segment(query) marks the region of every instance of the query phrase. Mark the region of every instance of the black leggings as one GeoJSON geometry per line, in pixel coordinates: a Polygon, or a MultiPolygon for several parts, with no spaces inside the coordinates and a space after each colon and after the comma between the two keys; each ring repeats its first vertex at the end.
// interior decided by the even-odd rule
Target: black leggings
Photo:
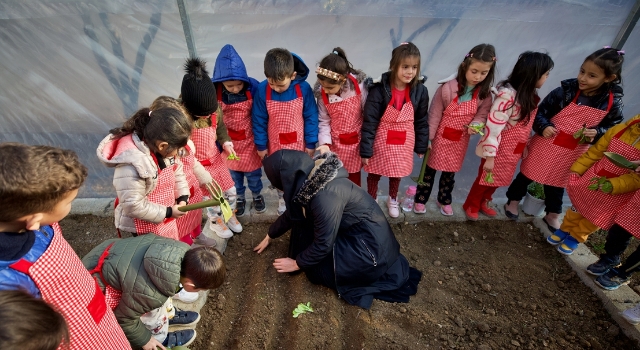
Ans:
{"type": "MultiPolygon", "coordinates": [[[[441,172],[439,181],[438,202],[443,205],[447,205],[451,204],[452,200],[451,194],[455,183],[454,176],[455,178],[455,172],[441,172]]],[[[418,179],[424,181],[425,185],[418,185],[415,197],[414,199],[416,203],[425,204],[428,200],[432,191],[433,185],[435,180],[436,170],[426,165],[424,179],[418,179]]]]}
{"type": "MultiPolygon", "coordinates": [[[[547,185],[542,185],[544,186],[546,213],[555,213],[559,214],[562,213],[562,206],[563,202],[564,188],[547,185]]],[[[515,179],[511,183],[506,193],[506,195],[509,201],[514,201],[519,202],[527,194],[527,186],[534,181],[528,178],[520,172],[519,172],[515,179]]]]}

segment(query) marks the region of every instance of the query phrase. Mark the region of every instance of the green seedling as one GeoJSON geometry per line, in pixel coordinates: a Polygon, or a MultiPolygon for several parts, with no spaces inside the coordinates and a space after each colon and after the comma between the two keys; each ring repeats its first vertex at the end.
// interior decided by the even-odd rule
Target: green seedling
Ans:
{"type": "Polygon", "coordinates": [[[238,156],[234,154],[230,154],[227,158],[227,160],[240,160],[240,156],[239,158],[238,156]]]}
{"type": "Polygon", "coordinates": [[[587,129],[586,124],[583,124],[583,127],[577,131],[573,134],[574,139],[578,139],[579,140],[579,144],[583,144],[588,142],[589,140],[587,139],[589,138],[584,135],[584,131],[587,129]]]}
{"type": "Polygon", "coordinates": [[[484,181],[485,179],[485,182],[490,184],[494,183],[493,173],[491,172],[487,172],[487,176],[486,174],[484,181]]]}
{"type": "Polygon", "coordinates": [[[308,312],[312,312],[315,311],[311,308],[310,303],[310,302],[305,303],[307,304],[302,303],[298,304],[296,308],[293,311],[293,317],[296,318],[301,314],[308,312]]]}
{"type": "Polygon", "coordinates": [[[603,177],[597,177],[597,176],[590,179],[590,183],[587,187],[589,190],[596,191],[599,189],[603,192],[606,193],[611,193],[613,188],[611,183],[606,177],[602,176],[603,177]]]}
{"type": "Polygon", "coordinates": [[[484,123],[479,123],[481,124],[465,125],[468,128],[472,129],[482,136],[484,136],[484,132],[482,130],[484,129],[485,125],[484,123]]]}

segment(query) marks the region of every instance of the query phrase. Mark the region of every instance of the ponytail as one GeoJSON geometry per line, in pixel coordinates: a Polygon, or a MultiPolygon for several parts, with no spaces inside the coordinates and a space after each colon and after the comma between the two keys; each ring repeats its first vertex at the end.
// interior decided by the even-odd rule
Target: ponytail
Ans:
{"type": "Polygon", "coordinates": [[[151,119],[150,114],[151,110],[148,108],[142,108],[136,112],[127,120],[124,123],[121,127],[114,128],[109,131],[113,136],[115,138],[120,138],[129,134],[135,133],[137,135],[141,138],[143,137],[145,128],[151,119]]]}
{"type": "Polygon", "coordinates": [[[329,55],[326,56],[320,61],[318,69],[316,71],[318,79],[333,84],[338,84],[344,82],[347,78],[349,74],[358,74],[358,71],[354,69],[352,65],[348,60],[346,54],[342,48],[336,46],[329,55]],[[338,76],[335,76],[330,73],[337,73],[338,76]],[[322,73],[328,71],[327,73],[322,73]]]}

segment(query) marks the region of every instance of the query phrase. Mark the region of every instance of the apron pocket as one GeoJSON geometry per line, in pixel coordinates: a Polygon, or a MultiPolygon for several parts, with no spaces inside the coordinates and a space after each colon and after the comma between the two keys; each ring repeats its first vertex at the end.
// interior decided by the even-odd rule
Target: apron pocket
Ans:
{"type": "Polygon", "coordinates": [[[98,284],[94,280],[95,286],[95,291],[93,297],[87,306],[87,310],[97,324],[99,324],[106,312],[107,308],[105,297],[98,284]]]}
{"type": "Polygon", "coordinates": [[[604,177],[608,179],[616,177],[620,176],[619,175],[615,173],[609,171],[604,168],[602,168],[596,172],[596,175],[600,177],[604,177]]]}
{"type": "Polygon", "coordinates": [[[350,145],[357,144],[359,141],[359,136],[357,131],[355,132],[339,134],[339,142],[344,145],[350,145]]]}
{"type": "Polygon", "coordinates": [[[517,144],[513,152],[513,154],[522,154],[524,150],[526,147],[527,143],[525,142],[521,142],[517,144]]]}
{"type": "Polygon", "coordinates": [[[559,131],[557,135],[555,137],[553,141],[553,144],[558,146],[572,150],[576,149],[579,143],[579,140],[574,138],[573,135],[566,133],[562,131],[559,131]]]}
{"type": "Polygon", "coordinates": [[[406,140],[406,131],[388,130],[387,133],[387,137],[386,144],[391,145],[404,145],[406,140]]]}
{"type": "Polygon", "coordinates": [[[296,143],[297,141],[297,133],[298,132],[294,131],[293,132],[285,133],[279,133],[279,143],[282,144],[289,144],[296,143]]]}
{"type": "Polygon", "coordinates": [[[464,131],[456,129],[448,127],[445,127],[442,135],[445,139],[456,142],[461,140],[464,131]]]}
{"type": "Polygon", "coordinates": [[[246,134],[245,130],[234,130],[230,128],[227,128],[228,134],[232,141],[238,141],[245,140],[246,138],[246,134]]]}

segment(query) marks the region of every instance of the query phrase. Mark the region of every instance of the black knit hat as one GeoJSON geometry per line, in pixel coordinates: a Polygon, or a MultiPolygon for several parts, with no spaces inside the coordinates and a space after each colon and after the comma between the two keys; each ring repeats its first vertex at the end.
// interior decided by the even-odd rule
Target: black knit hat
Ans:
{"type": "Polygon", "coordinates": [[[208,75],[204,61],[198,58],[188,58],[184,66],[186,73],[183,78],[181,89],[182,100],[185,106],[190,113],[195,116],[208,116],[217,110],[218,106],[216,91],[214,85],[208,75]]]}

